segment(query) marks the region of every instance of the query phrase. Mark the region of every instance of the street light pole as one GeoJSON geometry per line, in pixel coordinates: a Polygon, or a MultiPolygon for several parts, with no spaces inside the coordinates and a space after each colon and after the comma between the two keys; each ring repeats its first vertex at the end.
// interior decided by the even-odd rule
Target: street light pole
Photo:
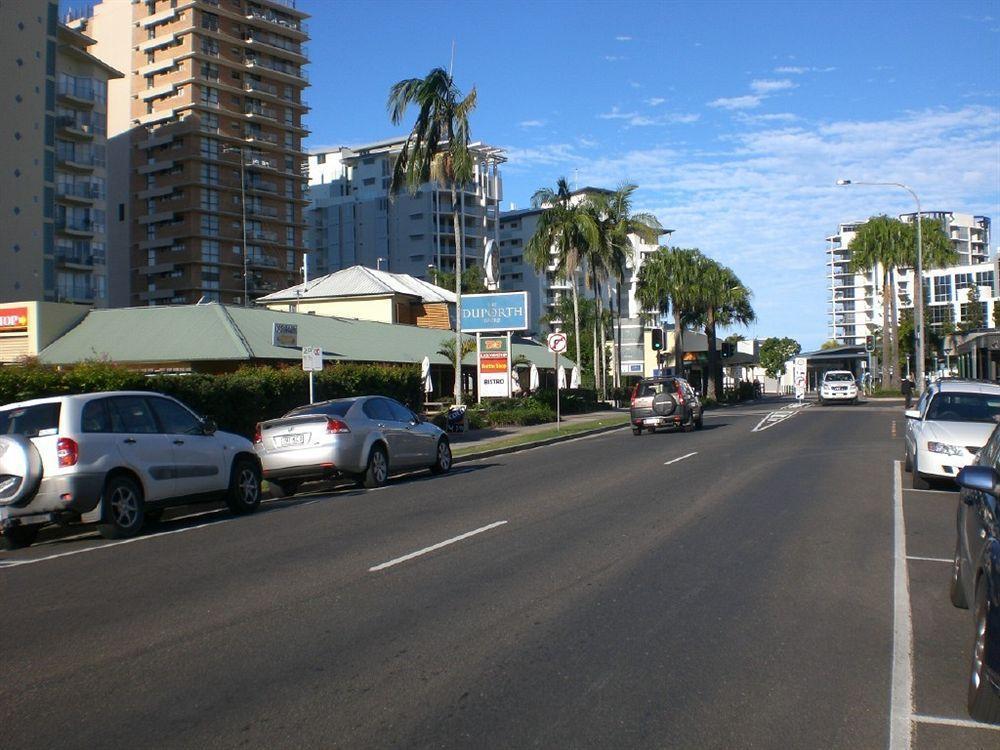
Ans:
{"type": "Polygon", "coordinates": [[[226,153],[238,153],[240,157],[242,229],[243,280],[244,284],[243,306],[248,307],[248,265],[247,242],[246,204],[245,199],[245,157],[244,146],[237,147],[227,147],[222,150],[226,153]]]}
{"type": "MultiPolygon", "coordinates": [[[[924,311],[922,265],[922,247],[921,206],[919,198],[913,189],[904,184],[896,182],[854,182],[844,179],[839,179],[836,184],[840,186],[860,185],[865,186],[888,186],[897,187],[907,191],[913,198],[916,204],[916,258],[914,270],[914,298],[915,312],[914,317],[915,343],[916,389],[918,393],[922,392],[924,385],[924,335],[923,315],[924,311]]],[[[899,363],[894,363],[897,368],[899,363]]]]}

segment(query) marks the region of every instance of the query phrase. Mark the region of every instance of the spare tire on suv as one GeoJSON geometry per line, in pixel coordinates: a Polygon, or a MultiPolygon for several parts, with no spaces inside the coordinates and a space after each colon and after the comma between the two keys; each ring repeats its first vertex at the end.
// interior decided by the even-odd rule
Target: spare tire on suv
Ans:
{"type": "Polygon", "coordinates": [[[653,398],[652,403],[652,411],[658,416],[670,416],[676,411],[677,405],[677,400],[673,393],[665,391],[656,394],[653,398]]]}
{"type": "Polygon", "coordinates": [[[0,505],[17,506],[27,504],[33,498],[39,487],[43,473],[42,459],[36,447],[30,440],[18,434],[0,435],[0,505]]]}

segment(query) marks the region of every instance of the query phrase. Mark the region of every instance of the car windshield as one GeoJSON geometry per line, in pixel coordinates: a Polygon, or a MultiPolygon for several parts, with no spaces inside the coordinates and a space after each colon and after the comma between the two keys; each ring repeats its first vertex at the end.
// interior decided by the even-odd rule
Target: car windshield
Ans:
{"type": "Polygon", "coordinates": [[[852,374],[844,372],[845,373],[827,373],[825,377],[825,382],[853,382],[854,379],[852,374]]]}
{"type": "Polygon", "coordinates": [[[58,430],[61,407],[59,403],[46,403],[0,411],[0,434],[18,434],[28,437],[37,437],[44,434],[55,434],[58,430]]]}
{"type": "Polygon", "coordinates": [[[940,421],[994,423],[1000,422],[1000,394],[952,393],[939,393],[931,402],[927,411],[926,419],[940,421]]]}
{"type": "Polygon", "coordinates": [[[673,393],[676,389],[675,381],[646,381],[640,383],[636,397],[644,397],[653,396],[665,392],[673,393]]]}
{"type": "Polygon", "coordinates": [[[347,413],[353,404],[353,400],[339,401],[323,404],[315,404],[298,407],[288,412],[284,417],[291,417],[304,415],[317,414],[328,416],[344,417],[347,413]]]}

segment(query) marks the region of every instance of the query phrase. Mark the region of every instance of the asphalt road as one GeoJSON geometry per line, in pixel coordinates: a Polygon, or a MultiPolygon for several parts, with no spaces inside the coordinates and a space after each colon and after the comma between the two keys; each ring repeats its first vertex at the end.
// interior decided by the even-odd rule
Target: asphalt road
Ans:
{"type": "MultiPolygon", "coordinates": [[[[449,477],[404,477],[377,491],[345,490],[268,504],[266,511],[238,520],[216,512],[167,523],[158,534],[112,545],[87,532],[0,556],[0,717],[5,747],[597,748],[883,748],[889,744],[899,596],[894,589],[895,463],[901,452],[901,407],[811,407],[768,416],[768,408],[739,408],[712,414],[701,432],[633,436],[626,430],[458,465],[449,477]]],[[[946,721],[963,719],[965,644],[971,641],[971,618],[947,605],[947,565],[920,561],[907,605],[914,627],[912,727],[914,747],[998,747],[1000,732],[946,721]]],[[[928,560],[949,556],[955,494],[938,492],[905,509],[911,547],[926,546],[928,560]]]]}

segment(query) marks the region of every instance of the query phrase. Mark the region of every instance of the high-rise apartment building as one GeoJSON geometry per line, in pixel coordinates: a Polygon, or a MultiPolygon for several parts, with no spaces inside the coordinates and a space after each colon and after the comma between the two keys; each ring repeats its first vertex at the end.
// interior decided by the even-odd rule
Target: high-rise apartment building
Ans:
{"type": "Polygon", "coordinates": [[[59,23],[57,2],[6,2],[0,5],[0,25],[5,39],[0,53],[4,74],[0,79],[1,100],[8,106],[0,123],[0,169],[5,189],[0,190],[3,272],[0,276],[0,301],[25,300],[74,302],[102,306],[107,304],[106,261],[106,187],[109,181],[106,154],[107,80],[121,77],[121,73],[90,54],[95,42],[82,33],[59,23]]]}
{"type": "MultiPolygon", "coordinates": [[[[942,269],[923,269],[924,285],[931,326],[961,322],[968,314],[968,289],[974,286],[979,290],[980,304],[984,306],[986,322],[992,320],[993,309],[998,302],[996,259],[990,258],[990,221],[988,217],[952,212],[923,212],[924,218],[938,219],[958,255],[958,264],[942,269]]],[[[840,224],[837,233],[827,237],[827,278],[829,286],[829,337],[846,344],[864,344],[866,336],[883,325],[882,302],[882,271],[880,267],[867,272],[853,273],[850,267],[852,255],[849,245],[863,221],[840,224]]],[[[897,309],[913,308],[913,269],[900,269],[896,279],[897,309]]],[[[900,215],[902,221],[913,222],[915,213],[900,215]]]]}
{"type": "Polygon", "coordinates": [[[293,0],[103,0],[80,26],[98,42],[93,52],[106,61],[127,61],[127,76],[122,87],[112,87],[112,154],[128,154],[131,176],[117,185],[111,201],[112,237],[129,238],[130,304],[147,305],[192,303],[204,298],[237,304],[297,282],[304,253],[304,155],[302,151],[305,74],[306,14],[296,9],[293,0]]]}
{"type": "MultiPolygon", "coordinates": [[[[405,188],[390,197],[390,182],[394,163],[406,140],[402,137],[359,146],[309,154],[309,186],[310,274],[323,275],[358,264],[430,280],[430,268],[453,272],[456,266],[451,194],[450,186],[427,182],[412,196],[405,188]]],[[[497,237],[497,221],[503,189],[499,165],[506,160],[502,150],[478,142],[469,145],[475,161],[474,179],[459,191],[464,268],[481,265],[486,242],[497,237]]]]}

